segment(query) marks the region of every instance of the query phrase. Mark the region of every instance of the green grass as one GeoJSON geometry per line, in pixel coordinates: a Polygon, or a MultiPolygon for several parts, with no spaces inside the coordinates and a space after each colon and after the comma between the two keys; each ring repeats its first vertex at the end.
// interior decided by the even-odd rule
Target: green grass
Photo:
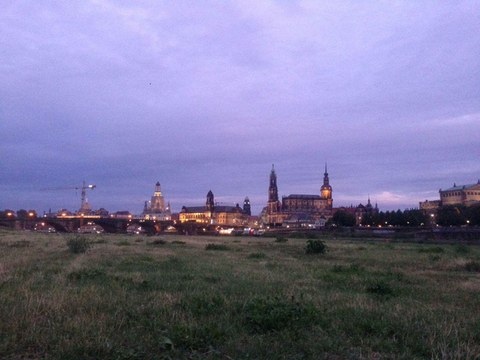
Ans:
{"type": "Polygon", "coordinates": [[[386,243],[357,239],[334,240],[322,237],[329,250],[320,256],[305,255],[306,238],[292,238],[279,245],[274,238],[235,238],[168,236],[168,241],[156,244],[154,240],[137,241],[126,235],[85,235],[92,246],[86,253],[72,253],[66,245],[73,235],[0,232],[0,358],[57,359],[239,359],[395,358],[400,359],[447,358],[476,358],[480,353],[480,280],[479,275],[480,249],[473,246],[445,246],[405,243],[386,243]],[[207,246],[212,249],[229,251],[205,251],[207,246]]]}

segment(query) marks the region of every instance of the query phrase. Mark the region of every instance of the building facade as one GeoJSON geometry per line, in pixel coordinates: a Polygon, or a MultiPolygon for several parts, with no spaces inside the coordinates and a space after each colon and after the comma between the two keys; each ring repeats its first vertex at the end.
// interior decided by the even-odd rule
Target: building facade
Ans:
{"type": "Polygon", "coordinates": [[[171,220],[171,212],[169,202],[165,207],[165,201],[161,190],[161,186],[158,181],[155,185],[154,193],[150,201],[145,201],[143,212],[142,214],[145,219],[150,220],[171,220]]]}
{"type": "Polygon", "coordinates": [[[459,185],[458,187],[455,182],[453,186],[444,190],[440,189],[439,192],[440,200],[426,200],[419,203],[419,208],[427,214],[435,214],[437,210],[440,206],[456,205],[471,206],[480,204],[480,180],[478,180],[476,184],[459,185]]]}
{"type": "Polygon", "coordinates": [[[302,226],[324,223],[326,219],[330,218],[332,214],[333,201],[332,194],[332,188],[329,182],[327,167],[325,164],[325,170],[323,184],[320,189],[320,195],[293,194],[282,197],[281,203],[278,196],[277,176],[273,164],[270,175],[267,206],[263,212],[263,223],[270,226],[279,226],[285,224],[289,226],[295,226],[295,224],[302,226]]]}
{"type": "Polygon", "coordinates": [[[249,219],[249,214],[245,211],[249,209],[250,204],[247,196],[245,200],[243,209],[237,204],[234,206],[227,206],[215,204],[213,192],[211,190],[207,193],[205,206],[189,207],[183,206],[179,214],[179,221],[183,223],[186,222],[191,222],[214,225],[235,226],[244,226],[248,225],[249,219]],[[245,205],[248,199],[248,206],[245,205]]]}
{"type": "Polygon", "coordinates": [[[462,185],[458,186],[454,183],[453,187],[444,190],[440,189],[439,191],[441,204],[444,205],[463,205],[468,206],[480,203],[480,179],[476,184],[462,185]]]}

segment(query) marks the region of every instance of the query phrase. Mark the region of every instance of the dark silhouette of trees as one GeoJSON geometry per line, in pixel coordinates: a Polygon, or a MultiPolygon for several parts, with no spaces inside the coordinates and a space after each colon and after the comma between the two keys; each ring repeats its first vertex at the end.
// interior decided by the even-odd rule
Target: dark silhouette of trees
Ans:
{"type": "Polygon", "coordinates": [[[355,216],[342,210],[338,210],[333,216],[332,219],[332,223],[338,226],[354,226],[355,224],[355,216]]]}

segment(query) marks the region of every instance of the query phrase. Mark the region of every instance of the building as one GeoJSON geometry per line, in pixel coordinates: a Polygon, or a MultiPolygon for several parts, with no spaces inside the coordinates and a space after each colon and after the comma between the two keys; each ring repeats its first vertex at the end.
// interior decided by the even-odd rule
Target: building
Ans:
{"type": "Polygon", "coordinates": [[[480,203],[480,180],[475,184],[462,185],[458,186],[454,183],[453,187],[443,190],[441,189],[439,190],[441,205],[462,205],[469,206],[480,203]]]}
{"type": "Polygon", "coordinates": [[[150,201],[145,201],[143,213],[142,214],[145,219],[150,220],[171,220],[171,212],[169,202],[165,207],[165,201],[161,189],[160,183],[158,181],[155,185],[154,193],[150,201]]]}
{"type": "Polygon", "coordinates": [[[370,197],[368,197],[367,203],[368,204],[364,205],[360,203],[355,209],[354,215],[355,217],[355,222],[357,226],[360,225],[366,221],[368,222],[368,219],[372,219],[373,216],[377,215],[379,211],[378,206],[376,203],[374,208],[370,202],[370,197]]]}
{"type": "Polygon", "coordinates": [[[211,190],[207,193],[205,206],[188,207],[183,206],[179,214],[179,221],[183,223],[186,222],[191,222],[207,224],[233,226],[243,226],[248,225],[249,215],[244,209],[249,210],[250,202],[249,204],[248,196],[245,200],[243,209],[237,204],[234,206],[228,206],[215,204],[213,192],[211,190]]]}
{"type": "Polygon", "coordinates": [[[281,203],[278,196],[277,178],[274,167],[272,164],[268,194],[268,201],[266,209],[263,212],[263,223],[270,226],[277,226],[284,225],[294,227],[297,223],[299,227],[312,226],[321,226],[318,224],[324,224],[326,220],[331,217],[332,213],[333,200],[332,195],[332,188],[329,182],[329,178],[326,164],[324,174],[323,185],[321,186],[319,195],[293,194],[282,197],[281,203]]]}
{"type": "Polygon", "coordinates": [[[457,205],[469,206],[480,204],[480,180],[478,180],[476,184],[461,185],[457,186],[455,182],[452,187],[444,190],[440,189],[439,192],[440,200],[426,200],[419,203],[419,209],[424,211],[427,214],[435,214],[437,210],[440,206],[457,205]]]}

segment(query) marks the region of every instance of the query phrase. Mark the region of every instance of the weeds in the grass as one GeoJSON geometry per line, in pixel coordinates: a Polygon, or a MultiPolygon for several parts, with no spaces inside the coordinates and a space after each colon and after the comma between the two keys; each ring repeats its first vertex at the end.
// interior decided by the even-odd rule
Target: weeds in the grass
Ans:
{"type": "Polygon", "coordinates": [[[470,253],[471,250],[470,249],[467,245],[461,244],[456,244],[455,243],[454,248],[455,253],[463,255],[466,254],[470,253]]]}
{"type": "Polygon", "coordinates": [[[187,311],[195,315],[199,316],[212,315],[219,312],[221,308],[226,304],[224,298],[217,294],[213,295],[203,295],[195,295],[184,300],[182,304],[182,308],[187,311]]]}
{"type": "Polygon", "coordinates": [[[288,242],[288,238],[287,238],[283,236],[277,236],[275,240],[275,242],[280,243],[288,242]]]}
{"type": "Polygon", "coordinates": [[[468,261],[464,266],[465,270],[469,271],[470,272],[480,272],[480,262],[471,260],[473,261],[468,261]]]}
{"type": "Polygon", "coordinates": [[[220,244],[210,243],[205,246],[205,250],[217,250],[222,251],[229,250],[229,247],[223,244],[220,244]]]}
{"type": "Polygon", "coordinates": [[[436,262],[440,260],[442,258],[438,255],[429,255],[429,260],[433,262],[436,262]]]}
{"type": "Polygon", "coordinates": [[[249,259],[263,259],[267,258],[266,254],[262,252],[258,252],[254,253],[250,253],[248,256],[249,259]]]}
{"type": "Polygon", "coordinates": [[[345,266],[337,264],[332,267],[331,271],[335,273],[341,273],[354,274],[358,274],[364,270],[363,268],[356,264],[350,264],[349,266],[345,266]]]}
{"type": "Polygon", "coordinates": [[[147,245],[153,246],[157,246],[166,244],[167,242],[166,240],[162,239],[156,239],[151,242],[147,243],[147,245]]]}
{"type": "Polygon", "coordinates": [[[271,331],[279,331],[288,328],[303,327],[312,325],[317,318],[318,312],[314,306],[309,304],[304,304],[278,297],[268,297],[266,298],[253,298],[246,302],[242,310],[246,324],[254,332],[259,333],[263,333],[271,331]]]}
{"type": "Polygon", "coordinates": [[[323,241],[319,240],[315,240],[309,239],[311,240],[307,240],[307,243],[305,249],[306,254],[322,254],[326,253],[327,249],[326,245],[323,241]]]}
{"type": "Polygon", "coordinates": [[[433,253],[437,254],[439,253],[443,253],[445,252],[444,248],[437,246],[431,246],[433,247],[421,248],[417,251],[420,253],[433,253]]]}
{"type": "Polygon", "coordinates": [[[172,244],[183,245],[187,243],[184,241],[175,240],[171,242],[172,244]]]}
{"type": "Polygon", "coordinates": [[[78,235],[73,238],[68,239],[67,241],[67,245],[70,252],[74,254],[78,254],[87,252],[92,246],[92,245],[85,236],[82,236],[78,235]]]}
{"type": "Polygon", "coordinates": [[[68,274],[67,277],[69,280],[83,282],[90,280],[94,280],[100,278],[106,277],[106,273],[104,269],[98,268],[85,268],[87,269],[83,269],[76,271],[74,271],[68,274]]]}
{"type": "Polygon", "coordinates": [[[367,286],[366,291],[371,294],[375,295],[382,298],[389,298],[393,296],[394,296],[394,291],[392,287],[387,283],[383,281],[376,281],[378,282],[374,282],[367,286]]]}
{"type": "Polygon", "coordinates": [[[125,239],[124,239],[120,241],[115,245],[120,246],[129,246],[131,245],[129,241],[125,239]]]}
{"type": "Polygon", "coordinates": [[[19,248],[21,248],[30,247],[31,245],[30,241],[24,240],[18,240],[20,241],[16,241],[10,244],[10,247],[19,248]]]}

